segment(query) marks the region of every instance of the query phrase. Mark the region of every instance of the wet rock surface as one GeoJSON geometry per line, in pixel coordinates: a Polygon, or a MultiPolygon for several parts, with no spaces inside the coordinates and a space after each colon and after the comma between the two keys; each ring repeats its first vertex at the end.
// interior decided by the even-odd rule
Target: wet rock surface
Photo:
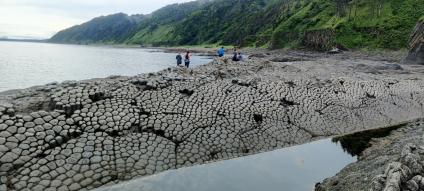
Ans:
{"type": "Polygon", "coordinates": [[[339,190],[354,191],[415,191],[424,190],[422,178],[424,174],[423,168],[424,150],[423,146],[424,136],[424,120],[414,122],[410,123],[406,126],[393,131],[389,136],[375,139],[371,141],[372,146],[361,153],[359,157],[359,161],[348,166],[335,176],[326,180],[316,186],[316,191],[335,191],[339,190]]]}
{"type": "Polygon", "coordinates": [[[423,68],[404,66],[398,67],[387,61],[356,59],[344,59],[342,54],[332,58],[327,55],[311,55],[306,61],[301,54],[291,54],[285,63],[277,58],[287,58],[285,54],[265,54],[245,61],[235,63],[227,59],[221,59],[192,70],[173,68],[160,72],[130,77],[115,77],[74,82],[74,81],[0,93],[0,190],[86,190],[160,172],[166,170],[251,154],[304,143],[326,137],[396,124],[400,122],[423,117],[423,68]],[[363,63],[366,67],[356,68],[363,63]]]}

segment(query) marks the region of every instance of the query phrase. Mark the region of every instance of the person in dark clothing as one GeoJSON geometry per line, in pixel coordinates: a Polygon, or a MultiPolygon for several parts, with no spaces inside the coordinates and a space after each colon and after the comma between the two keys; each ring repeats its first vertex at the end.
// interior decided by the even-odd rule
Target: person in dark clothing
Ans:
{"type": "Polygon", "coordinates": [[[177,66],[181,66],[182,62],[182,58],[183,60],[181,53],[179,53],[176,57],[177,62],[177,66]]]}
{"type": "Polygon", "coordinates": [[[185,65],[188,69],[189,67],[191,56],[190,51],[187,51],[186,55],[185,56],[184,63],[185,61],[185,65]]]}

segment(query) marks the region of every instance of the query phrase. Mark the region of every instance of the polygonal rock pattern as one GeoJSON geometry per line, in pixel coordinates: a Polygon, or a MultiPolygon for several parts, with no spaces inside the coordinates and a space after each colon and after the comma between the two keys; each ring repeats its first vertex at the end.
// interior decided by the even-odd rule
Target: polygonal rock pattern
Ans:
{"type": "Polygon", "coordinates": [[[177,71],[178,78],[170,77],[174,71],[130,77],[121,77],[60,84],[51,88],[42,88],[31,89],[5,96],[0,101],[0,171],[1,181],[0,190],[85,190],[163,171],[180,167],[241,156],[307,142],[315,139],[394,124],[423,116],[423,84],[421,80],[361,80],[346,78],[334,78],[322,81],[308,79],[274,80],[275,73],[271,79],[264,78],[260,80],[253,78],[236,79],[231,71],[213,71],[209,73],[195,70],[191,75],[181,71],[177,71]],[[39,100],[26,103],[35,97],[39,100]]]}

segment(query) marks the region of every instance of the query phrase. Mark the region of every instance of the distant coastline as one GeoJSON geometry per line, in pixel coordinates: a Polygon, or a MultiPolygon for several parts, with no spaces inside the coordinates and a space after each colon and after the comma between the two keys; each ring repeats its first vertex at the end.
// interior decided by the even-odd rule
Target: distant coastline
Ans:
{"type": "Polygon", "coordinates": [[[38,39],[15,39],[11,38],[13,39],[5,38],[0,38],[0,41],[4,41],[19,42],[30,42],[43,43],[47,43],[48,41],[48,39],[40,39],[42,40],[38,39]]]}

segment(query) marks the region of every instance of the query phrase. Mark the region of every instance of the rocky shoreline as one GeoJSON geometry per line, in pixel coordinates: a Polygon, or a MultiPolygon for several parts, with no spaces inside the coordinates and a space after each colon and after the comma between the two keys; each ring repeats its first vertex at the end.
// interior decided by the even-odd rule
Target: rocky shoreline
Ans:
{"type": "Polygon", "coordinates": [[[81,81],[74,81],[0,93],[0,190],[87,190],[157,173],[166,170],[263,152],[333,136],[394,125],[423,117],[424,107],[424,67],[417,65],[401,65],[395,60],[384,57],[359,56],[348,52],[339,55],[294,51],[253,52],[244,62],[233,62],[228,59],[216,59],[211,63],[191,70],[172,68],[159,72],[129,77],[114,77],[81,81]]]}
{"type": "Polygon", "coordinates": [[[422,177],[424,173],[423,168],[423,161],[424,149],[423,145],[424,137],[424,123],[422,119],[405,125],[401,128],[395,130],[385,137],[373,139],[371,142],[372,146],[363,151],[360,155],[358,162],[351,164],[346,167],[339,173],[335,176],[327,179],[316,185],[316,191],[334,191],[338,190],[353,191],[416,191],[424,189],[423,179],[422,177]]]}

